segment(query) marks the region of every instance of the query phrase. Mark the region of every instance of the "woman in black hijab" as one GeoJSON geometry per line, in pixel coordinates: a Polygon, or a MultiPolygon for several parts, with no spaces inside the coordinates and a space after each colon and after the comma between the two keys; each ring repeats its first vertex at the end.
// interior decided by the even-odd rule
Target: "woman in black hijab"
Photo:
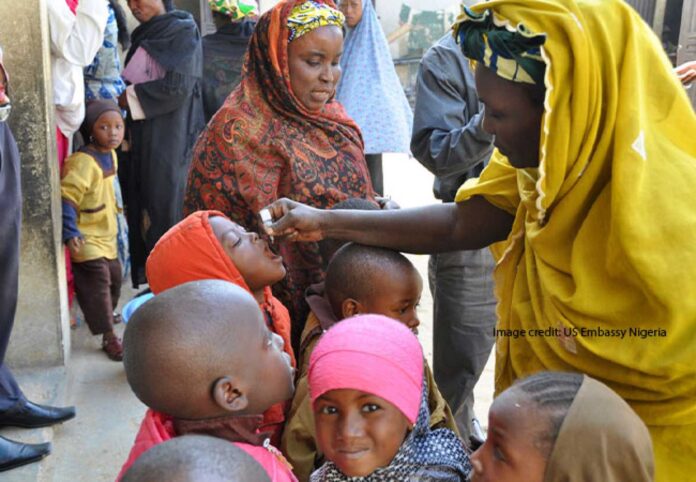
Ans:
{"type": "Polygon", "coordinates": [[[124,188],[124,199],[128,221],[133,286],[145,282],[144,265],[147,255],[161,235],[182,218],[183,195],[190,158],[190,151],[204,125],[201,90],[202,72],[202,52],[200,34],[191,14],[174,9],[172,0],[128,0],[128,6],[140,24],[131,35],[132,44],[127,55],[123,77],[130,85],[119,100],[120,105],[129,111],[127,122],[127,151],[123,157],[119,174],[124,188]]]}

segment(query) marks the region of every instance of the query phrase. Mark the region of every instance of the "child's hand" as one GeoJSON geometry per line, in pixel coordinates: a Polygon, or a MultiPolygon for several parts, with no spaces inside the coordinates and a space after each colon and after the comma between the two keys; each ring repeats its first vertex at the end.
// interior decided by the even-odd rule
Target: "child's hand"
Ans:
{"type": "Polygon", "coordinates": [[[70,252],[73,256],[78,254],[82,247],[85,243],[84,239],[80,237],[72,237],[67,243],[68,248],[70,252]]]}
{"type": "Polygon", "coordinates": [[[696,80],[696,61],[690,61],[692,62],[687,62],[675,68],[675,72],[683,85],[687,85],[696,80]]]}
{"type": "Polygon", "coordinates": [[[389,210],[400,209],[400,205],[395,201],[390,198],[392,197],[380,197],[378,196],[374,198],[379,203],[380,209],[385,210],[389,210]]]}

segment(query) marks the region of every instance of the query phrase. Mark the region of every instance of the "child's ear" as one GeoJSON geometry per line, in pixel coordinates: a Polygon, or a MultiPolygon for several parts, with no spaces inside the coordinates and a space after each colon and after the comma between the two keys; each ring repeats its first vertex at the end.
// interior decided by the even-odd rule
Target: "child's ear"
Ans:
{"type": "Polygon", "coordinates": [[[213,397],[218,406],[230,412],[238,412],[247,408],[248,404],[248,399],[244,393],[240,388],[238,382],[235,377],[225,376],[216,380],[213,389],[213,397]]]}
{"type": "Polygon", "coordinates": [[[358,315],[362,313],[363,309],[361,305],[358,301],[351,298],[346,298],[342,303],[341,308],[343,319],[344,319],[358,315]]]}

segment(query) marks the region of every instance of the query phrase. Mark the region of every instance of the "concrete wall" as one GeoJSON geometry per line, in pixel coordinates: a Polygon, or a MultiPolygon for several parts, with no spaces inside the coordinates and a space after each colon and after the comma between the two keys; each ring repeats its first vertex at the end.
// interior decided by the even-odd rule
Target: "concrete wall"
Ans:
{"type": "Polygon", "coordinates": [[[20,153],[23,196],[23,215],[18,308],[7,357],[8,365],[17,367],[64,364],[69,352],[69,328],[63,252],[60,240],[61,214],[59,191],[59,178],[55,142],[55,132],[50,85],[50,56],[45,2],[54,0],[23,0],[12,3],[12,8],[0,15],[0,43],[3,47],[5,64],[10,74],[10,95],[13,105],[10,125],[17,140],[20,153]]]}

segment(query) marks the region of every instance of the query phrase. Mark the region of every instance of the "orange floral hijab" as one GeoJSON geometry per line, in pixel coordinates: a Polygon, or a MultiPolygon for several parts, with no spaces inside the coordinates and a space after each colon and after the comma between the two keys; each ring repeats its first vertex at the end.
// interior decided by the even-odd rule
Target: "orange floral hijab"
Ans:
{"type": "MultiPolygon", "coordinates": [[[[263,234],[257,212],[282,196],[325,210],[348,198],[373,198],[374,194],[365,160],[361,131],[339,102],[331,99],[320,112],[309,112],[294,95],[291,88],[288,61],[289,30],[288,19],[295,6],[303,4],[304,0],[284,0],[261,16],[251,38],[240,85],[232,93],[201,134],[193,151],[184,205],[185,213],[213,209],[221,212],[247,229],[263,234]]],[[[274,287],[274,292],[288,307],[300,333],[308,311],[304,298],[304,291],[309,285],[322,281],[324,275],[317,243],[298,243],[278,242],[276,246],[283,257],[289,273],[284,281],[274,287]]],[[[318,4],[334,5],[330,0],[317,0],[318,4]]]]}

